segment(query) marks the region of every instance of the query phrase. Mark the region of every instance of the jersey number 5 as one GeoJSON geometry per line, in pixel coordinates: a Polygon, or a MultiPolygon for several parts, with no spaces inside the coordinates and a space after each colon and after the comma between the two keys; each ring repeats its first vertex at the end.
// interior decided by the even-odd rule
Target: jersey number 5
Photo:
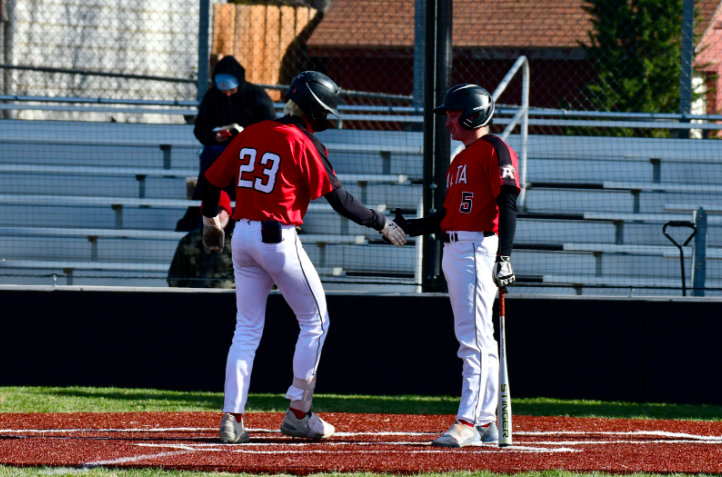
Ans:
{"type": "Polygon", "coordinates": [[[460,205],[460,209],[459,209],[461,213],[469,214],[471,212],[473,204],[472,202],[473,196],[473,192],[462,192],[462,200],[460,205]]]}
{"type": "Polygon", "coordinates": [[[260,163],[267,167],[263,169],[264,178],[256,177],[255,180],[242,178],[244,173],[254,174],[257,151],[251,148],[243,148],[240,153],[240,158],[241,164],[239,172],[238,188],[251,188],[267,194],[269,194],[273,191],[280,162],[280,156],[270,152],[263,153],[260,163]],[[245,162],[248,157],[248,163],[245,162]]]}

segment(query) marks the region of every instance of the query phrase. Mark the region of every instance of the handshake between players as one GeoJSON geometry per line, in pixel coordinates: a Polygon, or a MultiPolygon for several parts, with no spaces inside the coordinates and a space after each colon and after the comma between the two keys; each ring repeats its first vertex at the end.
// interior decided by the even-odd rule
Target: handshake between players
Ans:
{"type": "MultiPolygon", "coordinates": [[[[400,247],[406,244],[406,236],[414,237],[426,234],[437,233],[442,233],[441,228],[428,226],[431,221],[423,221],[423,219],[414,219],[408,220],[404,217],[398,207],[395,212],[395,220],[387,222],[386,227],[381,232],[387,242],[400,247]]],[[[504,287],[514,282],[516,278],[515,277],[509,256],[497,255],[495,263],[492,271],[492,276],[497,287],[504,287]]]]}

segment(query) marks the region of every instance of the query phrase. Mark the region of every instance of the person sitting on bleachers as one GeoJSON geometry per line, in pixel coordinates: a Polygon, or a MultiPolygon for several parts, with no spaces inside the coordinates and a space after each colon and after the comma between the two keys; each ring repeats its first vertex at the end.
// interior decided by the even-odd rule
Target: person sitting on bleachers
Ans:
{"type": "MultiPolygon", "coordinates": [[[[224,56],[213,68],[213,85],[203,97],[195,123],[194,134],[203,147],[200,157],[200,169],[196,188],[192,197],[193,200],[201,200],[203,193],[203,179],[205,172],[215,161],[235,136],[246,127],[265,120],[276,118],[273,102],[264,89],[245,80],[245,68],[232,56],[224,56]]],[[[193,231],[202,218],[196,208],[187,210],[185,215],[177,224],[176,231],[193,231]]],[[[235,188],[231,185],[225,189],[233,200],[235,200],[235,188]]]]}
{"type": "MultiPolygon", "coordinates": [[[[235,288],[233,266],[231,254],[231,241],[227,240],[221,253],[205,248],[203,244],[203,229],[199,228],[187,234],[179,243],[169,269],[167,281],[170,287],[211,288],[235,288]]],[[[225,191],[221,191],[219,220],[227,235],[232,234],[232,226],[235,222],[230,219],[232,212],[231,201],[229,196],[225,191]]]]}

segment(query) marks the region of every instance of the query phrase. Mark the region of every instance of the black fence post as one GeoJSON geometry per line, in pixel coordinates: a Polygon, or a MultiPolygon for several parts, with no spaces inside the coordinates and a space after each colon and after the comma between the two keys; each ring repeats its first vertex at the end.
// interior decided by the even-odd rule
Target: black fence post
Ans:
{"type": "MultiPolygon", "coordinates": [[[[683,0],[681,57],[680,74],[680,93],[679,112],[683,115],[690,114],[691,110],[692,96],[693,49],[694,17],[694,0],[683,0]]],[[[678,129],[678,138],[689,138],[690,129],[678,129]]],[[[682,119],[682,122],[689,122],[689,120],[682,119]]]]}
{"type": "Polygon", "coordinates": [[[200,0],[199,11],[198,59],[197,95],[197,100],[201,102],[208,88],[209,68],[209,30],[210,0],[200,0]]]}
{"type": "MultiPolygon", "coordinates": [[[[450,88],[452,59],[452,2],[447,0],[426,0],[426,30],[424,116],[424,215],[436,213],[443,205],[446,192],[445,180],[450,154],[450,138],[445,126],[445,117],[432,114],[434,106],[442,103],[445,93],[450,88]]],[[[422,272],[423,292],[446,291],[446,285],[441,272],[441,236],[429,235],[424,239],[422,272]]]]}

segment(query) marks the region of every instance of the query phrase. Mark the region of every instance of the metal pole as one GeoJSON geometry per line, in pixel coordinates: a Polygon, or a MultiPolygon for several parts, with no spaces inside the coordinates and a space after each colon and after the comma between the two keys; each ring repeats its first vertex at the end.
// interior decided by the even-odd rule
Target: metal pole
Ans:
{"type": "Polygon", "coordinates": [[[209,28],[210,0],[200,0],[198,47],[198,67],[197,90],[197,100],[201,102],[208,88],[209,68],[209,28]]]}
{"type": "MultiPolygon", "coordinates": [[[[426,17],[427,41],[425,69],[426,73],[424,103],[424,215],[436,213],[443,205],[446,193],[445,176],[448,169],[450,156],[450,136],[444,124],[446,118],[433,114],[433,107],[443,101],[444,96],[450,85],[452,58],[452,2],[447,0],[427,0],[426,17]]],[[[446,285],[441,272],[441,238],[431,235],[424,242],[424,256],[423,261],[424,291],[446,291],[446,285]]]]}
{"type": "Polygon", "coordinates": [[[692,276],[693,296],[705,296],[706,262],[706,247],[707,225],[707,214],[702,206],[694,214],[694,219],[696,227],[696,234],[694,238],[694,246],[692,266],[692,276]]]}
{"type": "MultiPolygon", "coordinates": [[[[3,1],[0,7],[0,20],[3,26],[2,31],[2,61],[6,64],[14,64],[14,58],[15,29],[16,21],[16,0],[3,1]]],[[[14,75],[13,70],[6,69],[2,73],[2,90],[4,94],[9,95],[15,94],[14,75]]],[[[12,119],[17,116],[17,111],[5,111],[0,113],[0,118],[12,119]]]]}
{"type": "MultiPolygon", "coordinates": [[[[682,44],[680,74],[680,100],[679,104],[680,114],[690,114],[691,110],[692,94],[693,49],[694,5],[694,0],[683,0],[682,25],[682,44]]],[[[689,129],[680,129],[678,132],[678,138],[689,138],[689,129]]],[[[687,119],[682,121],[689,122],[687,119]]]]}
{"type": "MultiPolygon", "coordinates": [[[[425,44],[429,46],[425,50],[424,69],[425,73],[424,90],[424,98],[423,179],[423,206],[424,216],[437,211],[434,207],[434,190],[436,186],[434,176],[435,139],[434,115],[433,111],[436,88],[436,29],[437,3],[444,0],[425,0],[425,44]]],[[[422,277],[422,290],[426,292],[433,291],[432,283],[436,280],[435,263],[439,248],[439,238],[432,234],[423,240],[422,277]]]]}
{"type": "MultiPolygon", "coordinates": [[[[441,0],[438,5],[438,19],[436,77],[435,103],[442,104],[446,93],[451,86],[451,77],[453,57],[452,48],[452,30],[453,2],[449,0],[441,0]]],[[[445,115],[434,115],[435,119],[435,182],[438,186],[434,191],[434,207],[438,210],[442,208],[445,200],[446,192],[446,175],[449,168],[451,149],[451,136],[445,125],[446,119],[445,115]]],[[[442,280],[440,287],[446,289],[445,284],[442,280]]],[[[440,255],[437,260],[440,268],[440,255]]]]}
{"type": "Polygon", "coordinates": [[[528,61],[525,61],[523,67],[522,107],[524,111],[521,127],[521,174],[520,181],[522,189],[519,206],[520,211],[525,212],[525,201],[527,189],[526,179],[527,175],[528,138],[529,106],[530,72],[528,61]]]}
{"type": "Polygon", "coordinates": [[[414,47],[413,82],[413,106],[420,109],[424,104],[424,68],[425,46],[425,27],[424,23],[425,17],[425,0],[415,0],[415,8],[414,47]]]}

